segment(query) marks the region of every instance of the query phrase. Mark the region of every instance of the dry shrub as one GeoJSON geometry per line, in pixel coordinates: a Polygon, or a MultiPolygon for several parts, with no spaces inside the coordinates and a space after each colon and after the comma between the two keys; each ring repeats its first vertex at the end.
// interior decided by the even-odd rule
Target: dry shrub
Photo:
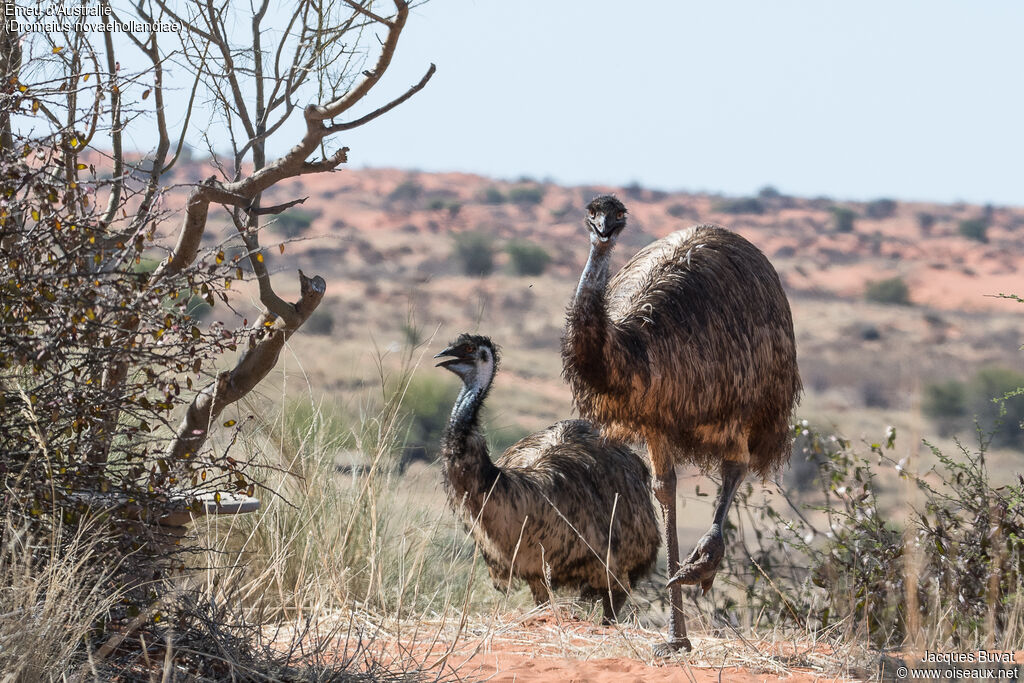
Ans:
{"type": "Polygon", "coordinates": [[[506,251],[510,258],[510,264],[517,275],[524,276],[537,276],[543,274],[551,260],[550,254],[541,246],[525,240],[515,240],[506,245],[506,251]]]}
{"type": "Polygon", "coordinates": [[[494,269],[494,247],[493,238],[488,234],[477,232],[458,233],[454,237],[453,256],[460,265],[465,275],[484,277],[490,275],[494,269]]]}
{"type": "Polygon", "coordinates": [[[985,458],[988,442],[983,438],[974,450],[959,444],[955,456],[930,447],[937,463],[926,472],[914,473],[893,456],[896,432],[890,427],[883,441],[866,445],[868,455],[856,451],[847,440],[815,432],[805,424],[797,427],[797,446],[803,458],[818,465],[818,497],[803,505],[796,504],[782,488],[755,503],[749,487],[739,498],[740,517],[753,526],[754,544],[734,543],[729,550],[727,580],[743,592],[744,602],[728,597],[717,604],[717,615],[727,621],[741,611],[755,624],[787,624],[802,631],[820,632],[839,628],[846,637],[881,648],[912,646],[946,650],[985,646],[1014,648],[1024,630],[1024,478],[1009,486],[994,486],[990,481],[985,458]],[[878,478],[886,469],[906,484],[901,494],[888,497],[878,478]],[[920,500],[915,504],[908,500],[913,489],[920,500]]]}

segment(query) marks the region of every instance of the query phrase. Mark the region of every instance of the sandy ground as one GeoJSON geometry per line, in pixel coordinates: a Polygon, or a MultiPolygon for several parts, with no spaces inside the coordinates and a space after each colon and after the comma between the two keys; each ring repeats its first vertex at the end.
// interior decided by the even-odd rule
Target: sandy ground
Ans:
{"type": "Polygon", "coordinates": [[[660,633],[637,626],[601,626],[593,622],[558,614],[547,608],[524,615],[505,615],[503,623],[478,629],[468,628],[462,637],[452,641],[439,634],[435,640],[418,635],[416,644],[406,650],[431,673],[467,680],[526,683],[554,682],[649,683],[728,681],[742,683],[783,680],[798,683],[862,680],[841,675],[845,672],[864,670],[823,643],[759,640],[691,634],[694,651],[659,660],[653,653],[653,646],[664,641],[660,633]]]}
{"type": "Polygon", "coordinates": [[[784,673],[771,673],[735,666],[716,667],[700,662],[667,662],[663,664],[653,664],[622,657],[585,660],[508,653],[497,650],[485,655],[477,655],[459,668],[460,674],[497,683],[565,682],[630,683],[673,683],[677,682],[702,683],[714,681],[726,681],[738,683],[749,683],[769,681],[791,681],[795,683],[854,680],[805,669],[793,668],[784,673]]]}
{"type": "MultiPolygon", "coordinates": [[[[567,682],[626,683],[715,682],[746,683],[778,681],[797,683],[897,680],[907,678],[899,669],[906,667],[957,671],[953,679],[966,679],[979,671],[1003,670],[1007,679],[1019,680],[1024,670],[1024,651],[1010,651],[1011,660],[1000,660],[1006,653],[997,648],[990,651],[992,659],[953,664],[922,660],[923,652],[881,654],[846,645],[837,647],[823,642],[810,642],[805,634],[798,641],[781,638],[752,640],[739,634],[729,637],[692,634],[693,652],[661,660],[653,655],[652,644],[663,642],[659,633],[635,627],[603,627],[584,620],[560,617],[545,609],[542,614],[499,629],[485,637],[468,637],[444,654],[430,654],[424,663],[464,679],[511,683],[567,682]]],[[[958,654],[980,657],[982,653],[968,648],[958,654]]],[[[988,673],[990,679],[1001,675],[988,673]]]]}
{"type": "Polygon", "coordinates": [[[474,661],[474,674],[496,683],[565,681],[574,683],[583,681],[627,683],[656,683],[728,681],[743,683],[783,680],[799,683],[840,679],[795,669],[786,675],[756,673],[737,667],[716,668],[669,664],[662,666],[654,666],[623,658],[598,659],[587,661],[540,657],[536,658],[499,654],[488,658],[481,657],[479,662],[474,661]]]}

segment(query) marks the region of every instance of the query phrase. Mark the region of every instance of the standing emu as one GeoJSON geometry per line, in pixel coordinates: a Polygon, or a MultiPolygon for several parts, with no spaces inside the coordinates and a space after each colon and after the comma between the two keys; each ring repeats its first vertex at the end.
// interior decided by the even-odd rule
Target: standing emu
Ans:
{"type": "Polygon", "coordinates": [[[499,352],[487,337],[464,334],[434,358],[451,357],[437,364],[457,374],[464,382],[443,437],[444,481],[449,501],[479,545],[496,588],[506,589],[511,579],[525,579],[537,604],[544,603],[550,587],[569,586],[580,590],[583,598],[601,597],[605,622],[613,620],[633,583],[653,570],[660,541],[655,511],[650,496],[650,475],[645,463],[626,445],[608,440],[583,420],[563,421],[518,441],[493,464],[478,424],[479,412],[499,365],[499,352]]]}
{"type": "Polygon", "coordinates": [[[664,512],[671,608],[669,649],[690,648],[681,607],[681,584],[697,584],[709,591],[724,553],[723,527],[734,494],[749,469],[765,478],[789,459],[790,417],[801,389],[790,308],[776,271],[758,249],[742,237],[719,226],[701,225],[678,231],[643,248],[609,281],[609,255],[626,221],[626,207],[613,196],[599,196],[588,205],[586,223],[590,233],[591,251],[568,314],[563,346],[563,374],[570,384],[581,415],[602,425],[606,434],[616,439],[646,441],[655,479],[654,492],[664,512]],[[716,464],[722,477],[713,523],[681,567],[676,522],[676,464],[695,463],[706,471],[716,464]]]}

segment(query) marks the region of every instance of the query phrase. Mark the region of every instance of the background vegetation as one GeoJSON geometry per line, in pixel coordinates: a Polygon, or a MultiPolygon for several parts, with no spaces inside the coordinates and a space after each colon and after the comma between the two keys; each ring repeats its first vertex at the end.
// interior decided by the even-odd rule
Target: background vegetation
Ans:
{"type": "Polygon", "coordinates": [[[490,235],[480,232],[458,233],[454,238],[454,255],[464,274],[474,276],[488,276],[494,271],[494,240],[490,235]]]}
{"type": "Polygon", "coordinates": [[[984,434],[974,450],[962,445],[952,456],[932,447],[936,465],[918,475],[915,463],[893,458],[897,435],[891,428],[880,442],[864,444],[862,452],[846,440],[798,425],[795,460],[814,465],[801,471],[806,478],[802,505],[783,489],[759,497],[749,486],[741,498],[741,524],[732,532],[743,539],[743,525],[753,532],[753,542],[731,546],[729,580],[743,592],[745,600],[725,599],[715,608],[723,621],[742,608],[752,619],[766,624],[791,623],[798,629],[825,630],[839,625],[850,637],[868,639],[875,647],[966,650],[982,647],[1012,650],[1023,626],[1024,480],[1002,487],[990,482],[986,459],[989,440],[984,434]],[[896,488],[905,501],[894,518],[891,503],[885,503],[888,474],[896,474],[896,488]],[[821,511],[816,521],[809,520],[811,510],[821,511]]]}
{"type": "Polygon", "coordinates": [[[865,290],[865,298],[869,301],[886,304],[905,305],[911,305],[909,287],[901,277],[895,277],[869,282],[865,290]]]}

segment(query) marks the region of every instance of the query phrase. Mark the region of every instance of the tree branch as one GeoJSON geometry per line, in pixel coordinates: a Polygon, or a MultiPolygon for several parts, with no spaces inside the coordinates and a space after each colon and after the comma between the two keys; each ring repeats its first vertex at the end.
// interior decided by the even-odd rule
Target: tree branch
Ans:
{"type": "Polygon", "coordinates": [[[340,115],[362,99],[379,80],[386,71],[390,63],[408,16],[408,3],[404,0],[394,0],[397,11],[395,19],[387,24],[389,28],[388,34],[377,62],[373,70],[366,72],[366,77],[354,88],[340,98],[325,105],[309,107],[306,111],[307,122],[320,122],[340,115]]]}
{"type": "Polygon", "coordinates": [[[356,2],[352,0],[343,0],[345,3],[357,12],[373,20],[390,27],[393,25],[392,22],[379,16],[356,2]]]}
{"type": "MultiPolygon", "coordinates": [[[[190,94],[185,116],[181,131],[173,157],[163,168],[161,172],[165,173],[171,169],[176,163],[179,158],[183,148],[191,117],[194,103],[201,77],[202,69],[196,69],[196,74],[190,94]]],[[[206,49],[199,63],[205,64],[207,55],[206,49]]]]}
{"type": "MultiPolygon", "coordinates": [[[[116,216],[116,211],[119,206],[124,182],[122,178],[124,173],[122,143],[121,99],[120,89],[117,80],[117,68],[111,31],[113,18],[108,15],[104,23],[104,47],[105,47],[110,95],[111,134],[113,165],[112,175],[114,179],[108,199],[107,208],[99,223],[100,228],[104,230],[109,226],[116,216]]],[[[101,7],[105,10],[109,8],[109,0],[101,0],[101,7]]]]}
{"type": "Polygon", "coordinates": [[[300,286],[300,299],[293,306],[294,314],[292,325],[276,317],[271,313],[264,314],[256,323],[253,329],[267,335],[243,354],[234,368],[220,373],[216,380],[199,392],[189,406],[177,431],[178,436],[170,443],[166,451],[167,456],[173,460],[197,453],[208,437],[210,428],[226,407],[244,397],[266,377],[276,364],[280,353],[285,343],[292,334],[314,311],[322,299],[326,290],[326,282],[319,275],[309,279],[299,270],[300,286]]]}
{"type": "Polygon", "coordinates": [[[256,215],[276,215],[281,213],[287,209],[300,204],[303,204],[308,198],[308,196],[281,204],[268,207],[260,207],[251,209],[250,212],[256,215]]]}
{"type": "MultiPolygon", "coordinates": [[[[151,282],[182,271],[195,260],[205,231],[210,203],[216,202],[245,211],[249,219],[244,223],[236,210],[235,219],[259,285],[260,300],[266,311],[256,323],[249,347],[232,370],[223,372],[193,398],[166,453],[173,459],[198,451],[206,441],[210,429],[225,407],[249,393],[273,368],[286,341],[307,319],[325,295],[326,283],[318,276],[309,279],[299,271],[301,295],[296,304],[285,302],[274,291],[263,259],[256,228],[259,215],[276,214],[305,200],[297,200],[266,208],[259,207],[260,194],[282,180],[309,173],[332,171],[347,160],[347,146],[318,161],[307,161],[332,132],[354,128],[387,113],[423,88],[436,70],[432,63],[422,80],[397,99],[352,122],[326,127],[323,122],[343,113],[364,98],[387,70],[408,15],[408,1],[393,0],[398,13],[390,23],[373,16],[389,28],[375,67],[357,86],[327,105],[309,105],[304,111],[306,130],[301,140],[282,157],[264,165],[262,153],[268,114],[276,104],[272,96],[267,103],[260,88],[256,110],[257,120],[250,119],[244,108],[237,81],[230,73],[228,78],[231,94],[219,91],[218,98],[229,109],[233,100],[249,139],[244,149],[253,148],[254,171],[242,178],[238,145],[232,144],[236,157],[234,180],[224,183],[211,176],[189,194],[176,246],[154,273],[151,282]]],[[[220,45],[227,66],[232,58],[225,50],[226,39],[211,0],[206,0],[211,41],[220,45]]],[[[287,99],[307,76],[293,67],[283,96],[287,99]]],[[[259,40],[254,40],[255,58],[260,59],[259,40]]],[[[304,64],[297,53],[293,66],[304,64]]],[[[255,19],[252,28],[259,31],[259,19],[255,19]]],[[[210,88],[218,88],[215,78],[210,88]]],[[[263,70],[255,69],[259,78],[263,70]]]]}
{"type": "Polygon", "coordinates": [[[335,124],[326,128],[327,134],[353,129],[361,126],[373,120],[389,111],[407,100],[424,88],[427,83],[436,71],[436,66],[432,63],[427,71],[421,80],[400,97],[370,113],[360,118],[350,122],[335,124]]]}
{"type": "MultiPolygon", "coordinates": [[[[0,24],[0,76],[5,84],[20,75],[22,63],[22,52],[20,44],[20,37],[13,25],[5,21],[0,24]]],[[[3,105],[0,109],[0,148],[7,150],[13,149],[13,140],[10,119],[11,112],[9,107],[3,105]]],[[[12,14],[17,3],[12,0],[5,0],[2,4],[5,14],[10,6],[12,14]]]]}
{"type": "Polygon", "coordinates": [[[258,238],[258,220],[253,213],[248,213],[248,226],[236,217],[236,226],[243,242],[246,246],[250,263],[257,278],[261,303],[269,312],[282,319],[286,325],[297,327],[302,321],[297,321],[293,307],[282,299],[274,292],[258,238]]]}
{"type": "Polygon", "coordinates": [[[335,152],[331,157],[317,162],[307,162],[301,165],[299,173],[304,174],[324,172],[333,170],[339,165],[347,161],[347,157],[348,147],[342,147],[335,152]]]}
{"type": "MultiPolygon", "coordinates": [[[[305,162],[330,132],[321,122],[346,110],[365,96],[389,65],[408,14],[408,3],[404,0],[394,0],[398,13],[390,28],[375,70],[354,89],[341,98],[325,106],[310,105],[305,110],[307,129],[301,141],[282,157],[242,179],[228,183],[222,183],[211,177],[190,194],[179,239],[170,257],[164,261],[154,274],[154,278],[180,271],[194,260],[204,231],[210,203],[214,201],[237,207],[248,208],[263,191],[284,179],[304,174],[332,170],[347,160],[347,148],[343,147],[329,158],[316,162],[305,162]]],[[[419,90],[415,85],[405,98],[419,90]]],[[[434,72],[430,69],[425,79],[434,72]]]]}

